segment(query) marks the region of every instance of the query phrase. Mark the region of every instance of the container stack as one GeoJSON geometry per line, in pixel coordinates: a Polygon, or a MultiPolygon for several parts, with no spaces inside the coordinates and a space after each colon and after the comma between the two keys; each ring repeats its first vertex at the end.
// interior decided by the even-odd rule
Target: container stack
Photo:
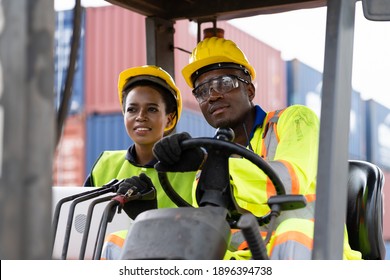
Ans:
{"type": "MultiPolygon", "coordinates": [[[[85,55],[84,49],[85,41],[85,11],[83,8],[80,43],[77,58],[72,90],[72,97],[70,101],[68,112],[68,117],[65,121],[61,138],[56,149],[53,167],[53,184],[57,186],[79,186],[83,183],[85,175],[85,124],[84,101],[84,91],[85,55]]],[[[55,76],[54,74],[55,98],[55,106],[58,111],[63,95],[63,90],[66,79],[70,53],[70,49],[73,31],[73,11],[70,10],[56,12],[55,48],[54,51],[55,57],[54,62],[55,76]]]]}
{"type": "MultiPolygon", "coordinates": [[[[296,59],[286,62],[287,66],[287,78],[288,100],[288,105],[297,104],[301,104],[310,107],[320,118],[321,110],[322,75],[322,73],[296,59]]],[[[367,160],[366,147],[366,136],[365,102],[363,101],[359,92],[352,90],[351,101],[350,121],[349,144],[349,159],[354,160],[367,160]]]]}
{"type": "Polygon", "coordinates": [[[384,225],[383,230],[384,234],[384,238],[390,242],[390,140],[390,109],[372,99],[366,101],[367,119],[367,154],[368,160],[381,168],[385,176],[384,195],[385,199],[384,208],[384,225]]]}

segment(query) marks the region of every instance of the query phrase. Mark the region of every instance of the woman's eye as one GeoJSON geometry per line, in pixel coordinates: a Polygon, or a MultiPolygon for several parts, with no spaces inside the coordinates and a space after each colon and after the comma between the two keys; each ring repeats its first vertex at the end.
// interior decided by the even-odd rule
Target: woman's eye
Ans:
{"type": "Polygon", "coordinates": [[[127,112],[132,113],[136,111],[137,110],[133,107],[128,107],[127,110],[127,112]]]}

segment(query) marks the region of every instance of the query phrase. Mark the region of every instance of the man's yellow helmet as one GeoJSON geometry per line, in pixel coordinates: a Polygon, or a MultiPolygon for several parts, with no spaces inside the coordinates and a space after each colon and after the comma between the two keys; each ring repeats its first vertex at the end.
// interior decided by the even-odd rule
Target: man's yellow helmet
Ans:
{"type": "Polygon", "coordinates": [[[220,68],[234,68],[241,69],[248,72],[253,80],[256,75],[254,68],[250,64],[245,55],[237,45],[232,41],[217,37],[211,37],[205,39],[199,43],[193,51],[190,57],[189,64],[182,69],[182,74],[189,87],[194,88],[194,82],[198,76],[205,72],[220,68]]]}
{"type": "Polygon", "coordinates": [[[146,80],[156,84],[164,88],[173,95],[176,101],[177,107],[177,112],[175,117],[171,125],[164,130],[169,131],[173,130],[176,126],[180,118],[182,109],[182,104],[181,93],[179,89],[170,75],[166,71],[159,67],[152,65],[145,65],[143,66],[129,68],[123,71],[119,74],[118,85],[118,95],[120,104],[122,108],[123,96],[124,87],[129,88],[131,87],[131,85],[137,82],[146,80]]]}

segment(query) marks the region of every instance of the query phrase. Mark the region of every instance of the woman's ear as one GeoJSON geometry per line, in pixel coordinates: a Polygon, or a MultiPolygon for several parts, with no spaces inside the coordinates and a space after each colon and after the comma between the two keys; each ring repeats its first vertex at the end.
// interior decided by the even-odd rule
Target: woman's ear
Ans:
{"type": "Polygon", "coordinates": [[[175,113],[169,113],[167,116],[167,122],[165,128],[166,128],[170,127],[173,123],[175,115],[175,113]]]}

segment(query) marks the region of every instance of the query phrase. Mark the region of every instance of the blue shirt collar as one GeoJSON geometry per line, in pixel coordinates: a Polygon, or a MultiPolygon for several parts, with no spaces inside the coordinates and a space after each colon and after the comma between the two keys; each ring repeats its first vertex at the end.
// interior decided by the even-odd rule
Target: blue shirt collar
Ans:
{"type": "Polygon", "coordinates": [[[251,131],[250,136],[250,138],[251,140],[254,135],[255,131],[257,128],[262,126],[265,118],[266,117],[266,113],[259,105],[255,105],[255,119],[254,124],[251,131]]]}

